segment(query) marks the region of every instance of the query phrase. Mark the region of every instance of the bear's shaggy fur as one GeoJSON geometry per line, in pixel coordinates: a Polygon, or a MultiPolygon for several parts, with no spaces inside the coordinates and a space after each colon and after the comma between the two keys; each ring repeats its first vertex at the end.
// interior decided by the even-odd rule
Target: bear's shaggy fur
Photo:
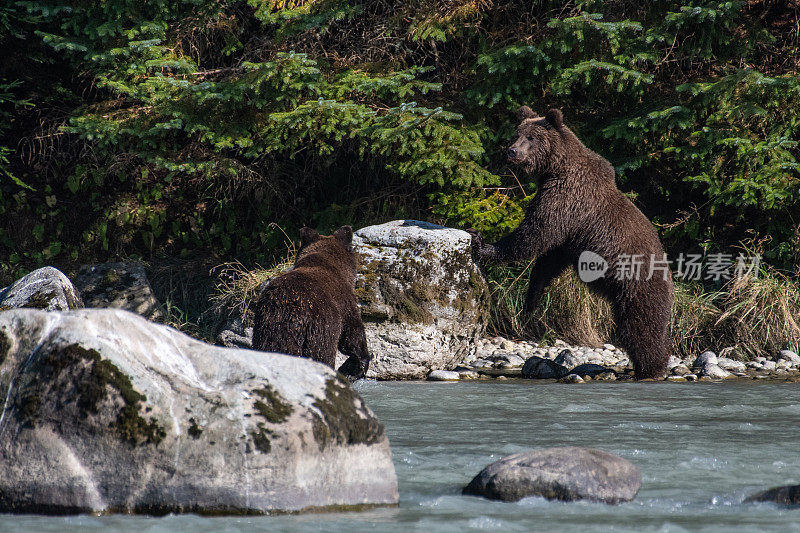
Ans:
{"type": "Polygon", "coordinates": [[[253,348],[257,350],[285,353],[309,358],[334,367],[337,348],[349,358],[338,370],[352,380],[365,377],[371,358],[367,348],[365,331],[354,293],[357,265],[352,249],[353,232],[351,226],[343,226],[331,236],[321,236],[314,230],[307,228],[301,229],[301,245],[292,269],[270,281],[260,294],[254,310],[253,348]]]}
{"type": "Polygon", "coordinates": [[[525,105],[518,111],[517,139],[508,150],[509,160],[538,178],[538,192],[519,227],[493,245],[484,244],[479,233],[473,231],[473,248],[478,262],[504,262],[535,259],[526,300],[526,310],[535,308],[545,287],[569,266],[577,266],[579,256],[585,251],[595,252],[607,261],[608,269],[603,277],[589,283],[590,287],[607,297],[612,304],[618,327],[618,341],[628,350],[637,379],[660,378],[665,374],[669,355],[667,332],[673,301],[673,285],[660,240],[651,223],[615,185],[613,168],[607,160],[585,147],[570,129],[564,125],[561,111],[552,108],[542,119],[525,105]],[[638,261],[642,264],[637,277],[630,266],[638,261]]]}

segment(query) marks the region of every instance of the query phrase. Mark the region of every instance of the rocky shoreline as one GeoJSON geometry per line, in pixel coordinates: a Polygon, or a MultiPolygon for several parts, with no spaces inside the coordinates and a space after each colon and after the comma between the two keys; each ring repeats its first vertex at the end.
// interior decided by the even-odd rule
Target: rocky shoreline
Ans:
{"type": "MultiPolygon", "coordinates": [[[[625,350],[606,343],[602,347],[574,346],[557,339],[553,345],[542,345],[526,341],[515,341],[501,337],[481,338],[476,352],[451,371],[432,371],[427,378],[432,381],[447,381],[481,379],[510,379],[515,378],[556,380],[566,383],[580,383],[595,381],[633,380],[633,370],[625,350]]],[[[683,359],[671,356],[668,366],[669,370],[665,380],[672,382],[702,382],[734,379],[771,380],[800,382],[800,357],[793,351],[786,349],[769,358],[761,355],[745,363],[707,350],[694,358],[683,359]]],[[[725,353],[731,350],[721,350],[725,353]]]]}

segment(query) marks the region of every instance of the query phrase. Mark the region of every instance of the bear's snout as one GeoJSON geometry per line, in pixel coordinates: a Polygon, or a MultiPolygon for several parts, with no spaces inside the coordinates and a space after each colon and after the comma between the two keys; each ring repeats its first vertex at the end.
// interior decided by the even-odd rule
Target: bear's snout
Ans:
{"type": "Polygon", "coordinates": [[[508,158],[512,160],[516,159],[517,157],[517,150],[516,148],[512,146],[513,147],[508,148],[507,153],[508,158]]]}

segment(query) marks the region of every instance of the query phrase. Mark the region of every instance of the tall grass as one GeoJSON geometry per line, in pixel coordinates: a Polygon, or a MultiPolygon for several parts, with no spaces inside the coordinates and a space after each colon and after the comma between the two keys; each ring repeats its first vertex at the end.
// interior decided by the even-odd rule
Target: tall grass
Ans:
{"type": "Polygon", "coordinates": [[[193,260],[182,260],[174,258],[163,259],[146,266],[147,275],[155,296],[163,305],[166,315],[165,323],[190,335],[208,340],[212,339],[217,328],[216,317],[208,314],[210,297],[214,294],[214,283],[210,271],[215,262],[212,257],[193,260]]]}
{"type": "Polygon", "coordinates": [[[523,310],[532,264],[521,267],[490,267],[487,273],[490,289],[493,298],[489,328],[496,334],[551,342],[557,338],[571,344],[593,346],[600,346],[609,339],[614,329],[614,320],[610,306],[604,299],[590,292],[571,269],[552,282],[543,295],[540,305],[532,313],[526,314],[523,310]]]}
{"type": "Polygon", "coordinates": [[[721,314],[716,321],[714,330],[720,345],[733,347],[736,353],[743,358],[751,357],[765,353],[774,353],[787,347],[797,351],[800,344],[800,286],[797,282],[775,272],[756,278],[739,278],[730,283],[727,291],[721,296],[719,304],[721,314]]]}
{"type": "MultiPolygon", "coordinates": [[[[741,359],[748,359],[760,355],[768,355],[787,348],[797,351],[800,346],[800,283],[768,268],[762,268],[758,275],[733,279],[718,290],[707,290],[699,283],[675,282],[675,302],[669,328],[673,354],[685,358],[694,356],[705,350],[721,351],[741,359]]],[[[571,344],[597,346],[609,341],[613,342],[614,321],[609,304],[603,298],[591,293],[571,269],[555,280],[547,289],[538,308],[527,316],[523,310],[531,264],[521,267],[493,267],[487,272],[493,299],[489,332],[495,334],[547,342],[559,338],[571,344]]]]}

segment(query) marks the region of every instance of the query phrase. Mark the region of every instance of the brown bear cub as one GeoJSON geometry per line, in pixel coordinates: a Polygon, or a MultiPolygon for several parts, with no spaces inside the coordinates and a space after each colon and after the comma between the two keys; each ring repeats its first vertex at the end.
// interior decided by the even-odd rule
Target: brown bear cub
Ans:
{"type": "Polygon", "coordinates": [[[561,111],[553,109],[541,118],[526,105],[518,111],[517,139],[508,150],[508,159],[538,179],[538,191],[518,228],[491,246],[483,243],[480,233],[472,231],[474,252],[479,263],[535,259],[525,305],[529,311],[535,308],[546,286],[570,266],[576,267],[590,288],[609,298],[614,310],[620,344],[628,350],[637,379],[662,378],[666,372],[669,355],[667,329],[673,302],[673,286],[663,248],[655,230],[647,218],[615,185],[613,167],[606,159],[585,147],[572,131],[564,125],[561,111]],[[596,269],[593,273],[585,271],[589,263],[596,269]]]}
{"type": "Polygon", "coordinates": [[[260,294],[254,309],[253,349],[283,353],[309,358],[334,368],[337,348],[349,358],[338,370],[353,381],[366,375],[371,357],[367,349],[365,331],[354,293],[357,265],[352,249],[353,232],[351,226],[342,226],[331,236],[322,236],[315,230],[304,228],[300,231],[301,245],[292,269],[270,281],[260,294]]]}

